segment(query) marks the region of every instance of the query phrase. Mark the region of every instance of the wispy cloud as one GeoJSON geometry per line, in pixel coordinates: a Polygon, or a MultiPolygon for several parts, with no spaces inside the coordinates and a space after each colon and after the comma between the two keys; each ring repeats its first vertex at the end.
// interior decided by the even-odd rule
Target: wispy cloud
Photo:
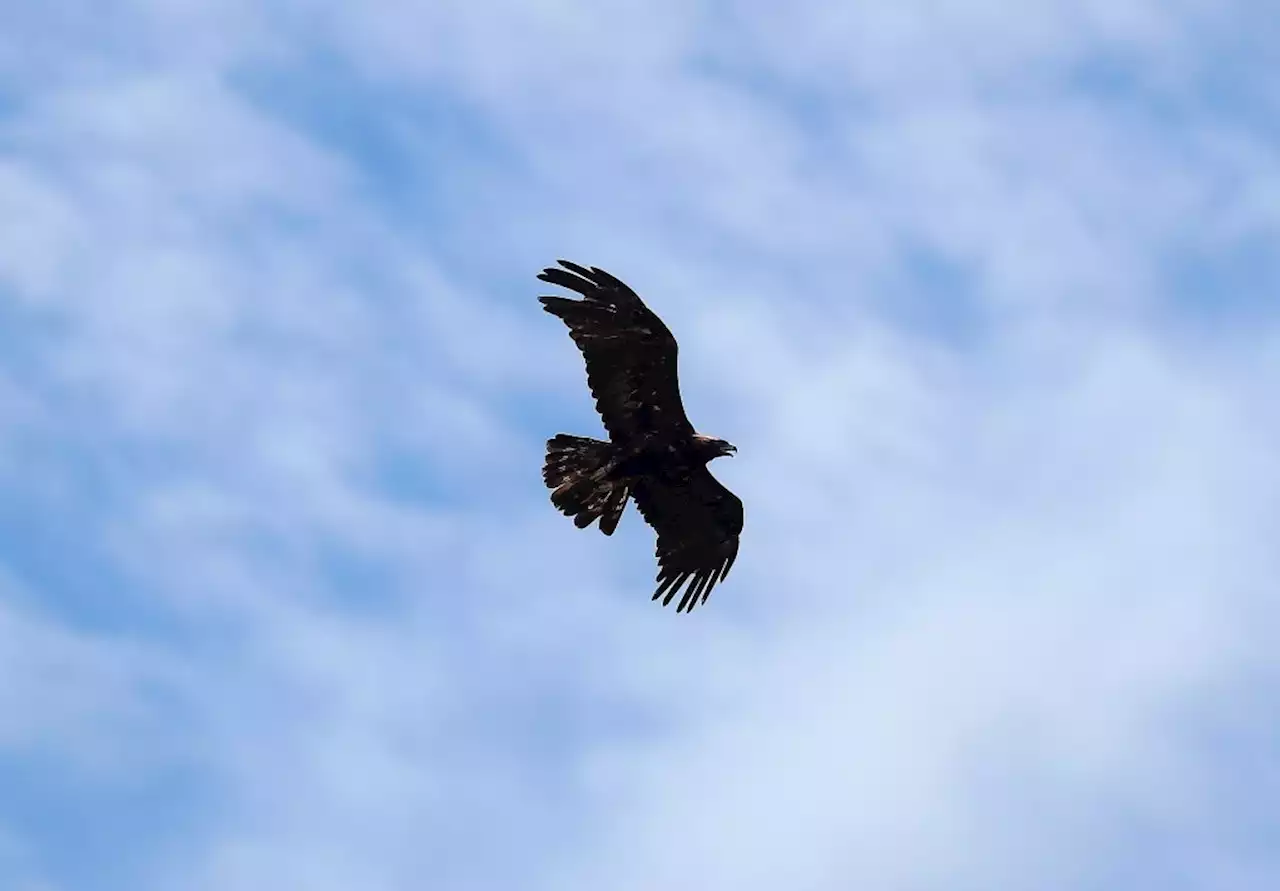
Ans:
{"type": "Polygon", "coordinates": [[[1239,3],[1100,3],[829,5],[406,3],[384,8],[131,2],[106,21],[89,5],[22,12],[0,52],[0,543],[0,884],[22,888],[431,888],[1272,887],[1280,870],[1264,831],[1274,821],[1275,547],[1280,508],[1280,417],[1271,398],[1280,330],[1271,295],[1280,175],[1265,49],[1239,3]],[[681,338],[683,390],[695,422],[743,448],[715,471],[747,502],[747,535],[733,577],[691,622],[648,603],[652,539],[633,512],[613,539],[576,532],[547,506],[537,471],[548,434],[596,429],[578,355],[537,308],[535,270],[561,256],[609,267],[638,288],[681,338]]]}

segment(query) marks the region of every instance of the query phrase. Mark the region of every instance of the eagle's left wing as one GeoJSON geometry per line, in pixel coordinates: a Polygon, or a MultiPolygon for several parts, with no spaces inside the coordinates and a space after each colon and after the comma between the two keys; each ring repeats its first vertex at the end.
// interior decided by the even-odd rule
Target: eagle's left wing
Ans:
{"type": "Polygon", "coordinates": [[[692,469],[688,482],[676,483],[653,477],[639,479],[633,485],[631,493],[641,514],[657,533],[658,586],[653,599],[661,597],[664,607],[685,587],[676,612],[688,610],[705,601],[715,585],[726,577],[737,556],[744,515],[742,501],[718,481],[704,465],[692,469]]]}
{"type": "Polygon", "coordinates": [[[538,298],[546,311],[563,319],[584,358],[590,387],[598,411],[613,443],[630,444],[638,439],[656,433],[667,439],[686,438],[695,432],[684,410],[679,388],[677,364],[678,343],[668,328],[629,286],[602,269],[559,260],[561,268],[549,267],[537,275],[540,280],[576,291],[583,299],[547,295],[538,298]]]}

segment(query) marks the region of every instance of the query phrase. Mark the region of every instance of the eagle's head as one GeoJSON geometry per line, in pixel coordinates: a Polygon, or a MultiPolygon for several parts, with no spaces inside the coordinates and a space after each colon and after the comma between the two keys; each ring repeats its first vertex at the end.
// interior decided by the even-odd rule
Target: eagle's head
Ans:
{"type": "Polygon", "coordinates": [[[706,457],[708,461],[718,457],[729,456],[736,454],[736,446],[726,440],[697,433],[694,438],[698,445],[700,450],[706,457]]]}

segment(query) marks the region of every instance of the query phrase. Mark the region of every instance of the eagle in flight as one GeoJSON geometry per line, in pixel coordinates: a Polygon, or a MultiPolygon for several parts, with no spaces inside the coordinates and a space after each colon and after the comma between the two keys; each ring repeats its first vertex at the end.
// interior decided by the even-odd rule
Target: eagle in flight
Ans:
{"type": "Polygon", "coordinates": [[[543,309],[563,320],[585,360],[588,382],[610,441],[560,433],[548,440],[543,475],[553,504],[583,529],[597,521],[602,534],[612,535],[630,497],[657,535],[658,586],[652,598],[667,605],[684,589],[676,608],[679,613],[706,601],[713,587],[726,577],[737,556],[744,515],[741,500],[710,475],[708,461],[737,452],[735,446],[722,439],[697,433],[686,415],[678,388],[677,343],[671,332],[630,287],[604,270],[559,260],[560,268],[544,268],[538,279],[577,292],[583,299],[541,295],[543,309]]]}

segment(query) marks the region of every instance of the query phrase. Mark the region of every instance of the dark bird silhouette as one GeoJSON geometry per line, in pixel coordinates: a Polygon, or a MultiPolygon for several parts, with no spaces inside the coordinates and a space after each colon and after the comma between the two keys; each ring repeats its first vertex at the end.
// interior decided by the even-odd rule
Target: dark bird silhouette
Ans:
{"type": "Polygon", "coordinates": [[[537,278],[573,291],[584,299],[541,295],[543,309],[563,320],[584,357],[590,389],[610,439],[606,441],[560,433],[548,440],[543,476],[554,505],[583,529],[597,521],[605,536],[613,534],[630,497],[657,535],[656,554],[659,567],[654,601],[661,597],[664,607],[683,589],[677,613],[705,602],[714,586],[726,577],[737,556],[744,515],[742,501],[713,477],[706,466],[711,459],[736,453],[736,447],[722,439],[697,433],[686,415],[677,382],[677,342],[669,330],[630,287],[604,270],[559,260],[560,268],[545,268],[537,278]]]}

